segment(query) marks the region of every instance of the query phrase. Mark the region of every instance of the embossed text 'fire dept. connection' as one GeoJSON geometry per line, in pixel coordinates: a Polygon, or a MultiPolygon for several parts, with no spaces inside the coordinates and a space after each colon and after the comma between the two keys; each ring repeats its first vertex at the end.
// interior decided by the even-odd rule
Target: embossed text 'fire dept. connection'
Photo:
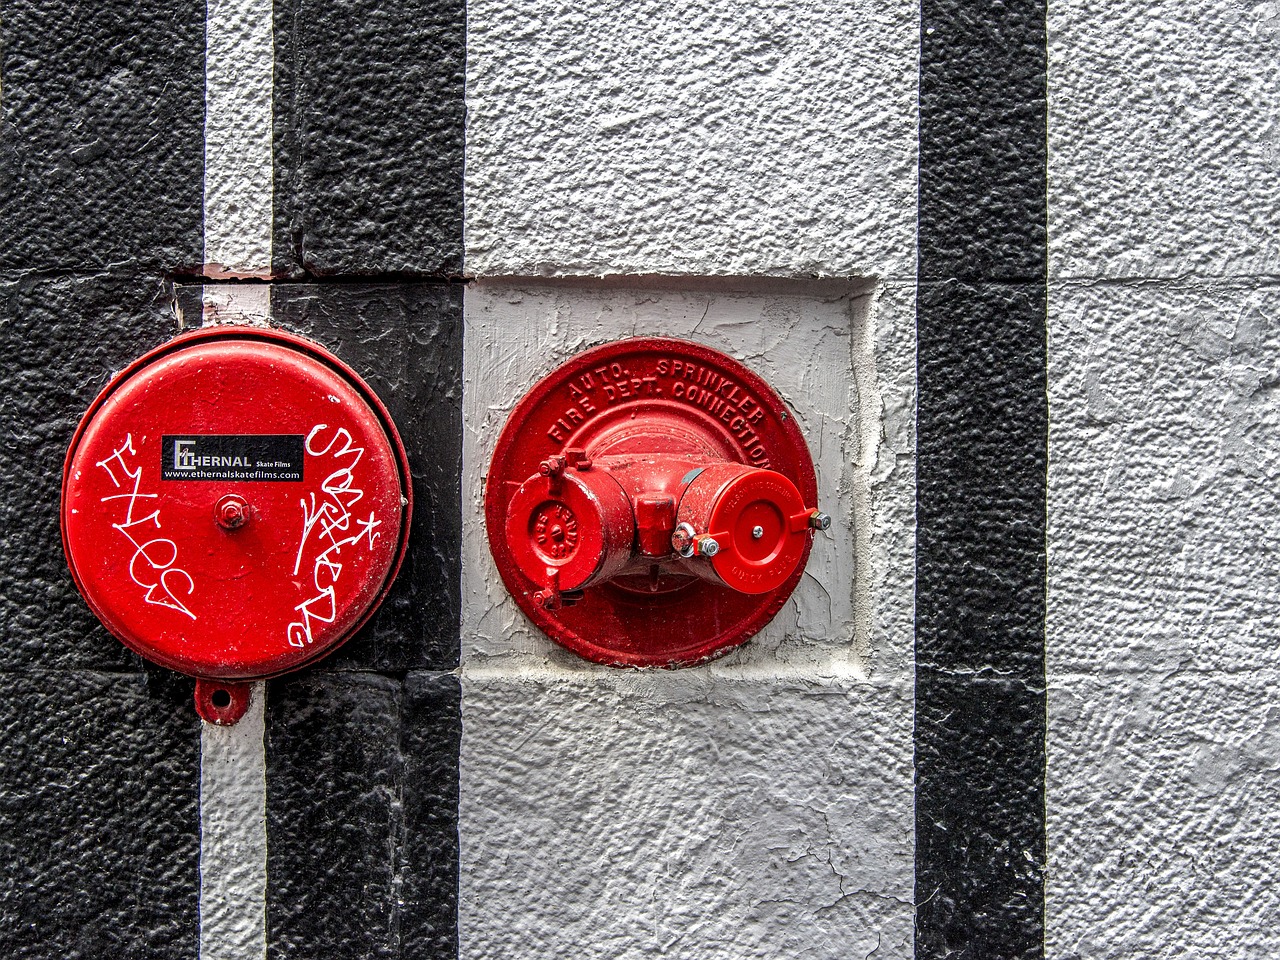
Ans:
{"type": "Polygon", "coordinates": [[[304,464],[304,437],[300,435],[226,435],[182,436],[164,435],[162,439],[161,476],[166,480],[302,481],[304,464]]]}

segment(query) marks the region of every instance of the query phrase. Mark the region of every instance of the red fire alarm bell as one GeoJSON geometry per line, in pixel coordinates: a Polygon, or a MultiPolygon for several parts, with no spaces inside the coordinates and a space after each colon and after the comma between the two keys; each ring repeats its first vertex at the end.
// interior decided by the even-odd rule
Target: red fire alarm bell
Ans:
{"type": "Polygon", "coordinates": [[[580,354],[538,383],[517,405],[497,442],[486,483],[486,518],[490,547],[505,585],[527,615],[553,639],[589,660],[612,665],[682,666],[717,657],[755,634],[780,610],[800,580],[816,529],[827,529],[831,520],[818,511],[815,472],[806,444],[785,404],[762,379],[732,358],[697,344],[667,339],[633,339],[605,345],[580,354]]]}
{"type": "Polygon", "coordinates": [[[145,355],[112,380],[82,418],[64,464],[61,515],[64,550],[76,585],[95,614],[116,637],[145,658],[197,678],[196,708],[207,721],[234,724],[248,704],[245,682],[294,670],[333,651],[363,624],[386,595],[404,555],[411,512],[409,470],[403,446],[384,406],[358,376],[325,350],[299,337],[262,329],[221,327],[186,334],[145,355]]]}

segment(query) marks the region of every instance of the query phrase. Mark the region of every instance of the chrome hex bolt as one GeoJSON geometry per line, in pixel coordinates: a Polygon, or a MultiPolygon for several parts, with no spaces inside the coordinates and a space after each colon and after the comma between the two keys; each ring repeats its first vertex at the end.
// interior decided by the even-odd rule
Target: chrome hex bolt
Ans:
{"type": "Polygon", "coordinates": [[[561,606],[559,595],[555,592],[550,590],[539,590],[534,593],[532,598],[534,603],[539,607],[552,612],[561,606]]]}
{"type": "Polygon", "coordinates": [[[541,462],[539,466],[539,472],[541,475],[554,478],[560,476],[565,470],[567,463],[566,458],[559,455],[555,455],[541,462]]]}

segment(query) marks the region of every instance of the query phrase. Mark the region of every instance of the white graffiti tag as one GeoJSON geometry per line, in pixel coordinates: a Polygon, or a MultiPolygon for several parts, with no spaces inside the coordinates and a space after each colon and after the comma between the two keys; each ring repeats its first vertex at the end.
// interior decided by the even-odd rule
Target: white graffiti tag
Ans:
{"type": "Polygon", "coordinates": [[[196,620],[196,616],[179,599],[173,587],[185,587],[182,594],[189,597],[194,591],[194,581],[188,572],[175,566],[178,554],[177,544],[172,540],[160,537],[147,538],[151,532],[161,530],[160,511],[156,508],[142,516],[148,506],[139,501],[158,499],[158,493],[142,493],[142,468],[126,459],[126,455],[136,457],[131,434],[127,434],[124,441],[113,454],[95,465],[105,470],[116,488],[127,492],[102,497],[100,502],[125,501],[124,517],[111,526],[127,539],[134,549],[128,568],[131,580],[145,591],[144,602],[170,609],[196,620]]]}
{"type": "Polygon", "coordinates": [[[364,455],[364,448],[355,446],[353,436],[344,428],[332,429],[322,423],[313,428],[306,439],[306,454],[315,457],[330,457],[334,468],[321,485],[319,498],[314,491],[301,500],[302,530],[295,562],[294,575],[299,576],[305,558],[309,558],[314,595],[295,607],[301,617],[288,625],[287,635],[290,646],[302,648],[314,641],[313,625],[334,623],[338,607],[337,585],[343,572],[343,548],[359,549],[364,545],[371,550],[378,536],[377,529],[382,524],[371,510],[363,521],[352,512],[365,495],[363,489],[356,484],[355,469],[364,455]],[[328,443],[322,443],[327,431],[328,443]]]}

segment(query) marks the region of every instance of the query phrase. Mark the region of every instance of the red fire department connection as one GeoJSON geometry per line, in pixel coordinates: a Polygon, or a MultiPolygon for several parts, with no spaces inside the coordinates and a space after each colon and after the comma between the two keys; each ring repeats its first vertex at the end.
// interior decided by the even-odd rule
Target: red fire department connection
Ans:
{"type": "Polygon", "coordinates": [[[578,355],[539,383],[517,404],[496,446],[486,485],[486,516],[490,546],[503,581],[526,614],[553,639],[590,660],[614,665],[679,666],[707,660],[748,639],[776,614],[799,582],[816,529],[826,529],[830,519],[816,509],[816,479],[807,446],[785,404],[762,379],[734,359],[694,343],[648,338],[613,342],[578,355]]]}

